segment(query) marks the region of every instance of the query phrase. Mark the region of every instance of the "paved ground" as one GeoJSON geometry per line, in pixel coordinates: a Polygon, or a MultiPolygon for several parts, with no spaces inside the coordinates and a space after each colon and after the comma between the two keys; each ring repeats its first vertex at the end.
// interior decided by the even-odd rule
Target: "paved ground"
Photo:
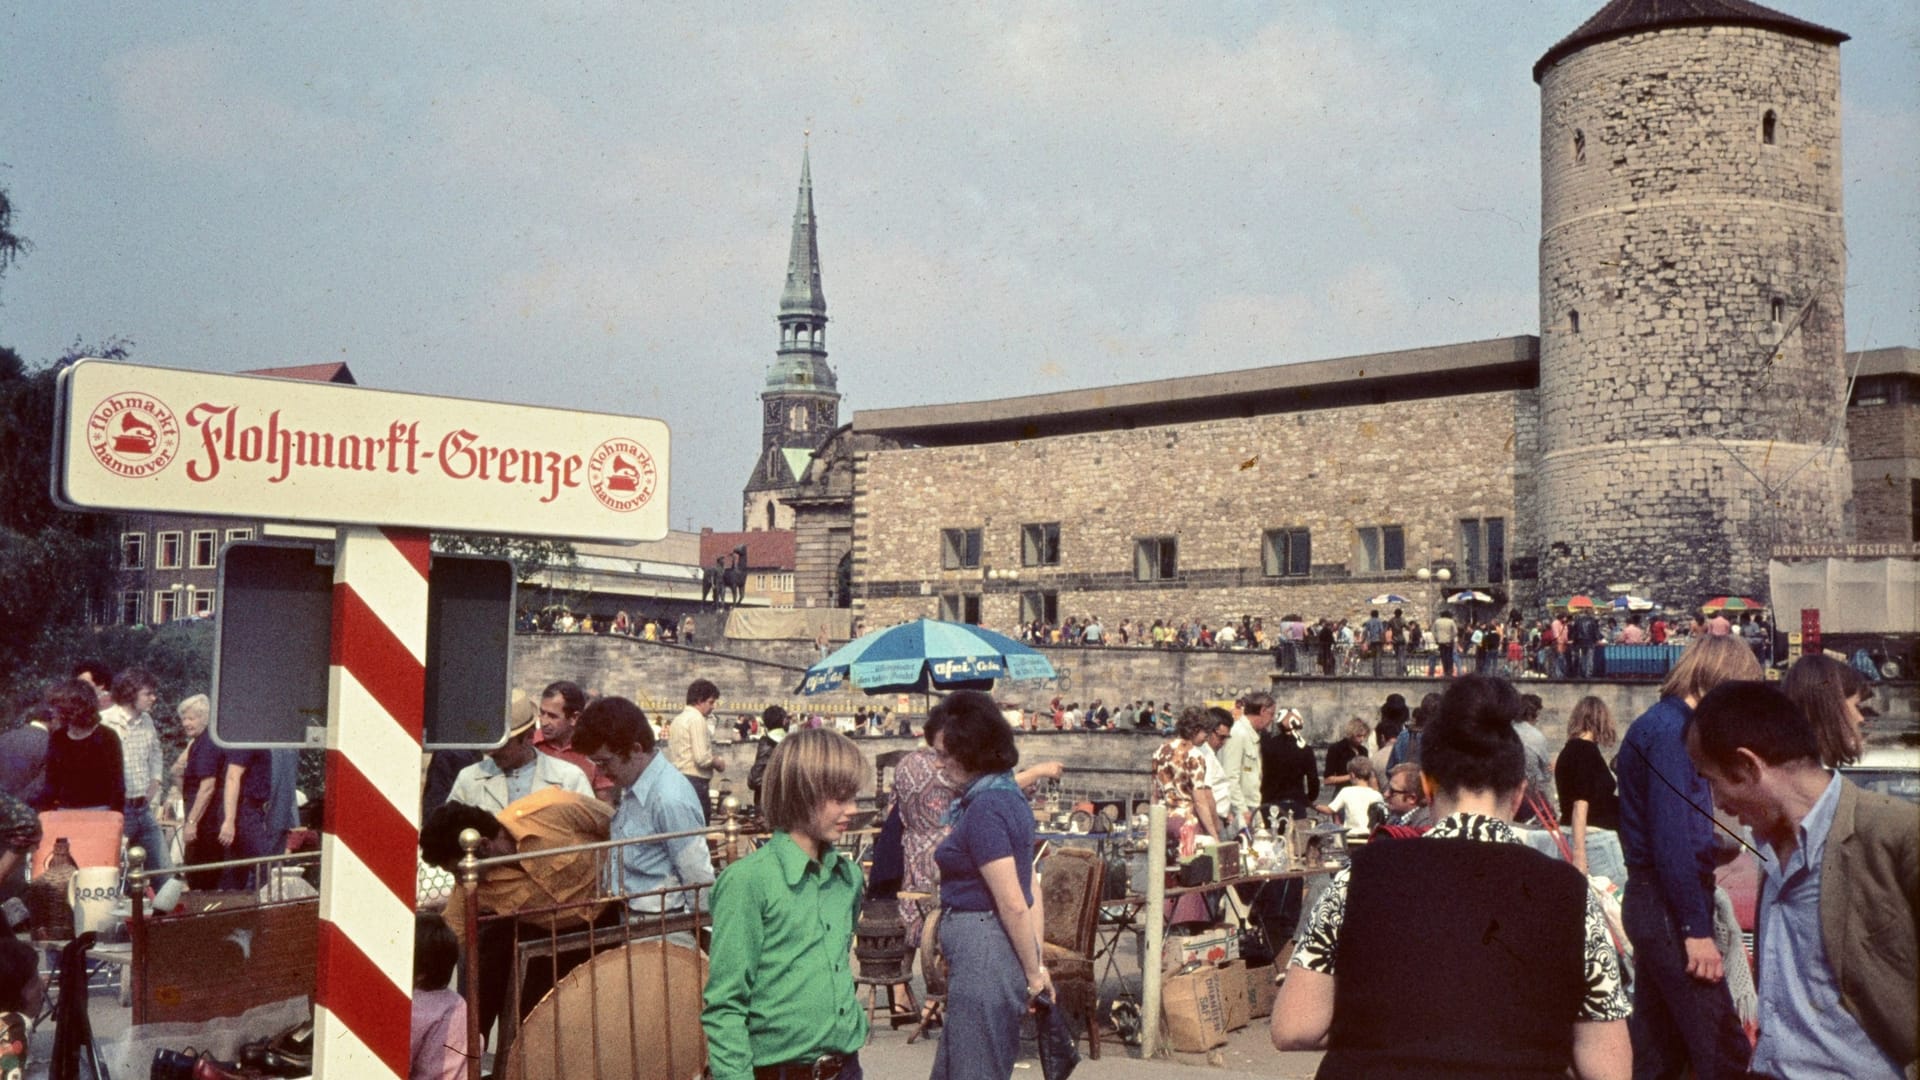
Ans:
{"type": "MultiPolygon", "coordinates": [[[[1194,1070],[1195,1080],[1272,1080],[1278,1078],[1305,1080],[1312,1077],[1321,1057],[1319,1053],[1281,1053],[1272,1049],[1264,1018],[1233,1034],[1229,1044],[1210,1055],[1174,1053],[1157,1060],[1141,1060],[1138,1049],[1103,1038],[1101,1058],[1097,1061],[1085,1058],[1085,1042],[1081,1042],[1083,1062],[1074,1074],[1074,1080],[1141,1080],[1194,1070]]],[[[926,1038],[908,1046],[906,1041],[911,1029],[894,1032],[878,1025],[868,1048],[861,1053],[866,1074],[876,1080],[890,1080],[925,1076],[932,1066],[934,1047],[926,1038]]],[[[1039,1080],[1039,1066],[1030,1049],[1016,1068],[1015,1077],[1039,1080]]]]}

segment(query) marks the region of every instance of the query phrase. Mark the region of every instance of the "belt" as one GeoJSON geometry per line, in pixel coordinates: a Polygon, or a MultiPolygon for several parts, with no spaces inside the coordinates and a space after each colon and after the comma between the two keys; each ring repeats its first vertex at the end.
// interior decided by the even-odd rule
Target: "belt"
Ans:
{"type": "Polygon", "coordinates": [[[148,801],[146,797],[141,797],[137,798],[128,798],[123,801],[126,808],[135,810],[144,809],[148,801]]]}
{"type": "Polygon", "coordinates": [[[753,1072],[754,1080],[832,1080],[840,1075],[843,1069],[857,1059],[857,1054],[841,1054],[834,1053],[821,1055],[810,1061],[802,1061],[754,1067],[753,1072]]]}

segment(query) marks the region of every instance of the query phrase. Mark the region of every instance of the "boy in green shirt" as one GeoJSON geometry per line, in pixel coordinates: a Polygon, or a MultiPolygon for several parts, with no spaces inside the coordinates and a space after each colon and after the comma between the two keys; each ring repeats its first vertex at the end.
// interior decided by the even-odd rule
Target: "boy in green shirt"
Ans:
{"type": "Polygon", "coordinates": [[[772,839],[722,872],[711,896],[713,934],[702,1016],[712,1080],[862,1080],[857,1051],[867,1040],[868,1020],[855,995],[849,955],[863,887],[858,864],[834,848],[871,773],[868,763],[852,739],[824,728],[791,733],[772,753],[765,772],[760,805],[774,831],[772,839]]]}

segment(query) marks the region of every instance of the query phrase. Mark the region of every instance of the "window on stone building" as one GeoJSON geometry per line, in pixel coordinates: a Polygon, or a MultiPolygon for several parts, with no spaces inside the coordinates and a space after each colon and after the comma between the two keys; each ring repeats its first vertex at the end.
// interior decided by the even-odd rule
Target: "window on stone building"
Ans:
{"type": "Polygon", "coordinates": [[[1786,313],[1786,307],[1784,299],[1776,296],[1771,299],[1770,306],[1770,317],[1772,322],[1777,325],[1785,321],[1786,313]]]}
{"type": "Polygon", "coordinates": [[[1476,583],[1484,582],[1495,583],[1505,581],[1505,518],[1491,517],[1483,519],[1459,519],[1459,542],[1463,573],[1466,581],[1476,583]]]}
{"type": "Polygon", "coordinates": [[[146,561],[146,534],[137,532],[122,533],[121,543],[122,569],[144,569],[146,561]]]}
{"type": "Polygon", "coordinates": [[[119,622],[125,625],[136,625],[142,621],[142,604],[143,596],[142,592],[134,590],[120,592],[119,603],[119,622]]]}
{"type": "Polygon", "coordinates": [[[253,540],[254,531],[252,528],[237,528],[227,530],[225,534],[226,543],[233,543],[253,540]]]}
{"type": "Polygon", "coordinates": [[[212,617],[215,609],[215,590],[191,590],[189,594],[189,603],[192,614],[201,617],[212,617]]]}
{"type": "Polygon", "coordinates": [[[1849,402],[1849,407],[1874,407],[1888,405],[1890,398],[1890,386],[1886,381],[1878,379],[1860,379],[1855,382],[1852,398],[1849,402]]]}
{"type": "Polygon", "coordinates": [[[190,563],[193,568],[202,569],[215,567],[217,551],[217,532],[213,530],[195,530],[192,535],[190,563]]]}
{"type": "Polygon", "coordinates": [[[1057,566],[1060,561],[1060,524],[1054,523],[1027,524],[1022,526],[1022,566],[1057,566]]]}
{"type": "Polygon", "coordinates": [[[1575,164],[1583,164],[1586,157],[1586,139],[1582,130],[1576,129],[1573,136],[1573,155],[1575,164]]]}
{"type": "Polygon", "coordinates": [[[1577,334],[1581,333],[1581,318],[1578,309],[1570,309],[1569,314],[1569,327],[1572,334],[1577,334]]]}
{"type": "Polygon", "coordinates": [[[1775,145],[1776,141],[1778,120],[1776,112],[1768,109],[1764,114],[1761,123],[1761,136],[1764,145],[1775,145]]]}
{"type": "Polygon", "coordinates": [[[947,593],[940,596],[939,617],[945,621],[966,623],[976,625],[980,624],[980,597],[976,594],[947,593]]]}
{"type": "Polygon", "coordinates": [[[1292,576],[1308,576],[1311,565],[1311,543],[1309,530],[1302,528],[1270,529],[1264,532],[1262,550],[1262,573],[1269,577],[1292,576]]]}
{"type": "Polygon", "coordinates": [[[765,509],[766,529],[772,532],[776,527],[776,508],[773,502],[769,501],[766,505],[765,509]]]}
{"type": "Polygon", "coordinates": [[[171,621],[179,615],[178,599],[180,593],[170,590],[156,590],[154,594],[153,621],[156,625],[171,621]]]}
{"type": "Polygon", "coordinates": [[[170,531],[157,534],[157,548],[155,566],[159,569],[178,569],[181,565],[184,534],[179,531],[170,531]]]}
{"type": "Polygon", "coordinates": [[[1152,537],[1136,539],[1134,558],[1135,579],[1141,581],[1170,580],[1178,576],[1177,537],[1152,537]]]}
{"type": "Polygon", "coordinates": [[[979,567],[981,562],[981,540],[982,530],[978,528],[949,528],[941,530],[941,564],[943,569],[962,569],[979,567]]]}
{"type": "Polygon", "coordinates": [[[1020,619],[1023,625],[1039,620],[1051,625],[1059,624],[1058,593],[1054,591],[1034,590],[1020,593],[1020,619]]]}
{"type": "Polygon", "coordinates": [[[1358,528],[1359,552],[1358,560],[1360,573],[1379,573],[1403,570],[1405,566],[1404,541],[1404,526],[1375,526],[1358,528]]]}

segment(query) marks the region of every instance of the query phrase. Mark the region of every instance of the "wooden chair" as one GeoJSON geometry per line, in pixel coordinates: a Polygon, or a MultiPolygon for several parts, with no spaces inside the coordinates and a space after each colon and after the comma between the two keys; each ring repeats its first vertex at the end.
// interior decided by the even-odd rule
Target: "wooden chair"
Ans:
{"type": "Polygon", "coordinates": [[[1099,1059],[1098,987],[1093,963],[1100,906],[1106,870],[1103,860],[1094,851],[1078,848],[1056,848],[1048,854],[1037,869],[1041,877],[1044,913],[1043,958],[1055,987],[1058,1004],[1085,1018],[1091,1059],[1099,1059]]]}

